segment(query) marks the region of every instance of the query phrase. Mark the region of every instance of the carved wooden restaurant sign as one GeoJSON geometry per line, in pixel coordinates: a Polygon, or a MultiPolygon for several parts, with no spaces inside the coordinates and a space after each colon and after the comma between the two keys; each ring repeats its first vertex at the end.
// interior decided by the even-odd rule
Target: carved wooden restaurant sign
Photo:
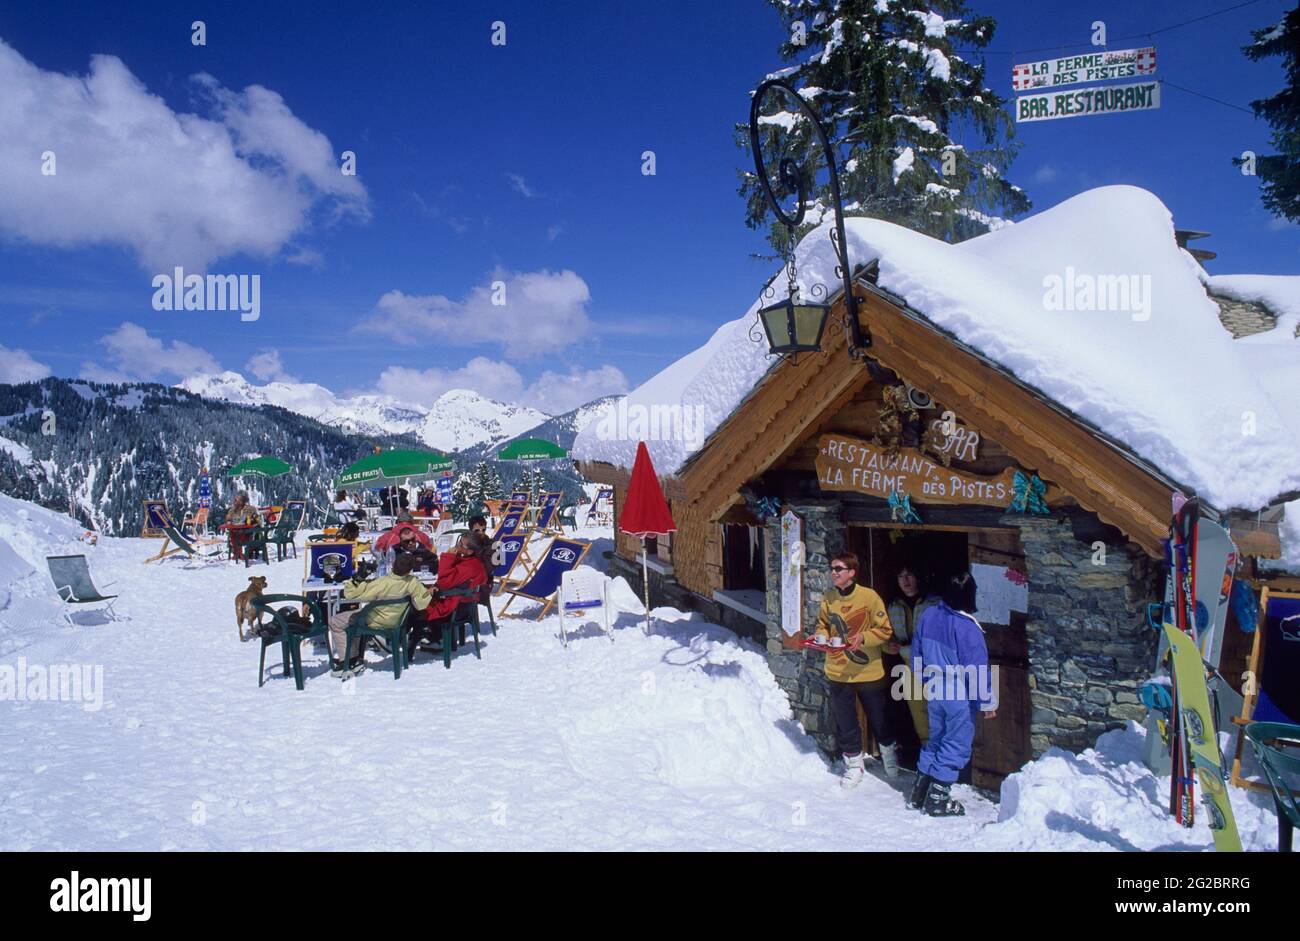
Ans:
{"type": "Polygon", "coordinates": [[[814,461],[821,490],[856,492],[887,499],[893,493],[919,503],[1009,505],[1015,493],[1016,468],[1010,467],[993,477],[971,475],[943,466],[916,449],[900,448],[892,455],[886,455],[883,448],[861,439],[835,434],[825,434],[819,438],[819,453],[814,461]]]}

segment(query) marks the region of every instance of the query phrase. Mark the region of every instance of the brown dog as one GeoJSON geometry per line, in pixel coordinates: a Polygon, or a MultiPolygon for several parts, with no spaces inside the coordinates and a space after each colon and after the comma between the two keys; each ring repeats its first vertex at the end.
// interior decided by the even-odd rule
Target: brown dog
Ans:
{"type": "Polygon", "coordinates": [[[249,578],[250,584],[249,588],[239,593],[235,599],[237,626],[241,643],[251,639],[253,632],[245,637],[244,628],[245,621],[252,629],[260,625],[260,614],[252,605],[252,599],[262,594],[267,584],[267,578],[263,576],[253,576],[249,578]]]}

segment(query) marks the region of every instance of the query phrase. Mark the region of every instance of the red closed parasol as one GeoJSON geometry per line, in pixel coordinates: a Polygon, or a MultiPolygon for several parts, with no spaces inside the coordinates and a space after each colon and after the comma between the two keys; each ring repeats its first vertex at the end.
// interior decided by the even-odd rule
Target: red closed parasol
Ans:
{"type": "Polygon", "coordinates": [[[625,504],[619,515],[619,529],[623,532],[643,540],[643,588],[646,617],[645,632],[649,633],[650,613],[648,582],[648,565],[645,539],[649,536],[662,536],[674,532],[676,528],[655,472],[645,441],[640,441],[638,447],[625,504]]]}

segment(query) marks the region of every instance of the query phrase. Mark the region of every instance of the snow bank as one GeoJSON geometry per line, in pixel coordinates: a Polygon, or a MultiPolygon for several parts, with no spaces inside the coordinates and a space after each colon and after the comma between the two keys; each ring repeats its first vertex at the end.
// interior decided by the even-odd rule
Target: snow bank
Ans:
{"type": "MultiPolygon", "coordinates": [[[[1184,829],[1173,820],[1167,810],[1169,777],[1156,777],[1142,762],[1145,731],[1132,721],[1127,729],[1103,733],[1095,747],[1077,755],[1054,747],[1003,781],[997,826],[990,828],[990,841],[1025,850],[1059,849],[1112,849],[1134,851],[1201,848],[1211,850],[1213,837],[1200,812],[1192,829],[1184,829]]],[[[1269,810],[1272,801],[1237,788],[1228,788],[1245,850],[1276,850],[1275,821],[1269,810]]]]}
{"type": "MultiPolygon", "coordinates": [[[[881,220],[847,219],[850,260],[855,264],[880,257],[879,286],[901,297],[921,315],[1123,444],[1220,509],[1264,507],[1282,493],[1300,489],[1300,453],[1294,445],[1292,408],[1277,401],[1298,381],[1277,362],[1232,340],[1219,321],[1217,305],[1207,296],[1198,268],[1175,243],[1170,212],[1153,194],[1127,185],[1091,190],[1021,222],[954,246],[881,220]],[[1245,413],[1253,415],[1253,434],[1242,433],[1245,413]]],[[[763,377],[769,367],[765,343],[752,343],[757,301],[743,318],[723,326],[707,344],[673,364],[626,397],[628,409],[700,408],[704,435],[646,441],[660,474],[674,474],[763,377]]],[[[796,253],[801,284],[837,285],[827,223],[805,236],[796,253]]],[[[618,437],[598,423],[579,436],[572,451],[577,457],[631,467],[636,447],[635,436],[618,437]]],[[[784,278],[773,284],[784,295],[784,278]]]]}

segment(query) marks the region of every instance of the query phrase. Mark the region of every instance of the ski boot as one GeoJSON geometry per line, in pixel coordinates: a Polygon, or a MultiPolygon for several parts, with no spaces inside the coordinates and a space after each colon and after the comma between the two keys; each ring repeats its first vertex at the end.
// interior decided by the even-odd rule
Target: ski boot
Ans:
{"type": "Polygon", "coordinates": [[[906,800],[906,806],[910,809],[922,810],[925,804],[933,780],[929,775],[918,772],[910,792],[906,800]]]}
{"type": "Polygon", "coordinates": [[[896,778],[899,774],[899,766],[897,756],[897,744],[886,745],[880,745],[880,759],[885,773],[888,778],[896,778]]]}
{"type": "Polygon", "coordinates": [[[924,812],[928,815],[936,817],[963,816],[965,812],[963,805],[950,796],[951,784],[932,780],[924,805],[924,812]]]}
{"type": "Polygon", "coordinates": [[[348,670],[344,662],[339,659],[330,659],[331,667],[329,673],[330,677],[339,679],[346,678],[348,674],[348,670]]]}
{"type": "Polygon", "coordinates": [[[844,756],[845,767],[840,776],[840,787],[846,789],[850,789],[857,786],[865,778],[864,760],[863,755],[860,753],[852,756],[844,756]]]}

